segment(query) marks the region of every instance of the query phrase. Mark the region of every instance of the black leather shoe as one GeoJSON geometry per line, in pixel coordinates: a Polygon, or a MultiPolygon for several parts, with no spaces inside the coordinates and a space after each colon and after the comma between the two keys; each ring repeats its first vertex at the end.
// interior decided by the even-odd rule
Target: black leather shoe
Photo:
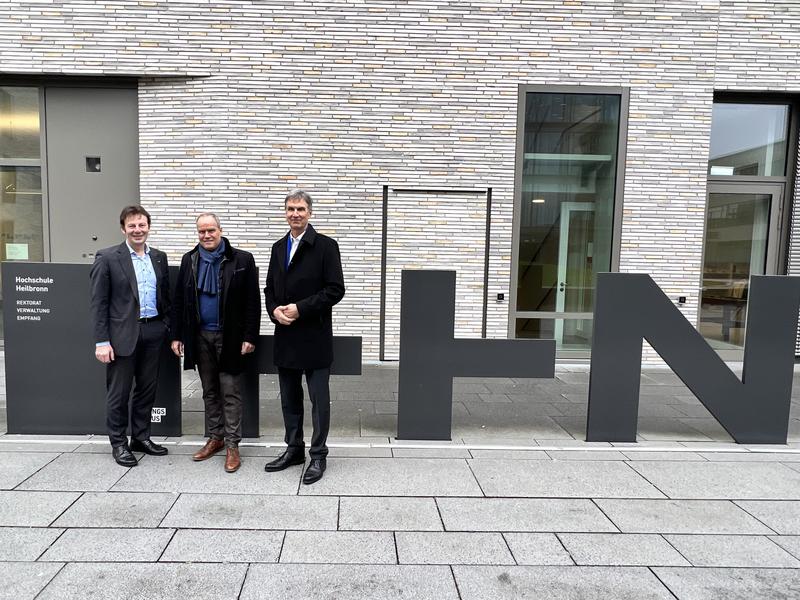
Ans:
{"type": "Polygon", "coordinates": [[[162,446],[156,444],[149,439],[139,440],[131,439],[130,449],[133,451],[142,452],[149,455],[158,456],[163,456],[168,454],[168,449],[162,446]]]}
{"type": "Polygon", "coordinates": [[[326,468],[326,458],[320,459],[312,459],[303,476],[303,484],[311,484],[321,479],[326,468]]]}
{"type": "Polygon", "coordinates": [[[112,447],[112,454],[118,465],[125,467],[133,467],[137,466],[138,462],[137,460],[126,445],[112,447]]]}
{"type": "Polygon", "coordinates": [[[270,472],[280,471],[294,465],[304,464],[305,460],[305,456],[304,452],[293,450],[294,451],[287,450],[273,461],[266,463],[265,467],[265,471],[270,472]]]}

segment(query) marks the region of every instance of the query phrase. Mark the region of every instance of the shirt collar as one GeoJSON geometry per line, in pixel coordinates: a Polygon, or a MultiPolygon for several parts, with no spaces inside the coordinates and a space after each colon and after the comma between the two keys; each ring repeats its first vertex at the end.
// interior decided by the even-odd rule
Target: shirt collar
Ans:
{"type": "MultiPolygon", "coordinates": [[[[125,242],[130,254],[133,256],[138,256],[136,253],[129,244],[127,240],[125,242]]],[[[147,243],[145,243],[144,247],[144,251],[146,255],[150,255],[150,249],[147,243]]]]}
{"type": "Polygon", "coordinates": [[[303,237],[307,231],[307,227],[301,234],[296,237],[292,236],[291,231],[290,232],[290,237],[293,241],[293,243],[299,242],[303,237]]]}

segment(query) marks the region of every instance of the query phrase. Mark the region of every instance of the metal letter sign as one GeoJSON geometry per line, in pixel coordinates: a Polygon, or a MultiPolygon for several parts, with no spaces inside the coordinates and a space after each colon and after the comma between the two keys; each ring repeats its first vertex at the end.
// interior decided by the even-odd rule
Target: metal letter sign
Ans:
{"type": "Polygon", "coordinates": [[[456,273],[451,271],[403,270],[401,285],[401,323],[398,414],[398,439],[451,440],[452,404],[452,377],[529,377],[554,378],[555,352],[555,340],[510,340],[454,339],[456,273]]]}
{"type": "Polygon", "coordinates": [[[586,441],[636,441],[642,347],[645,338],[670,367],[738,443],[787,443],[797,317],[800,304],[800,277],[752,276],[750,284],[742,381],[733,373],[699,333],[646,274],[600,273],[597,280],[586,441]]]}
{"type": "MultiPolygon", "coordinates": [[[[750,283],[743,376],[741,382],[647,274],[601,273],[597,277],[586,441],[636,441],[642,346],[645,338],[738,443],[787,443],[797,317],[800,306],[800,277],[753,276],[750,283]]],[[[452,434],[452,377],[554,377],[555,340],[499,340],[453,339],[455,307],[455,271],[402,271],[398,439],[450,440],[452,434]]]]}

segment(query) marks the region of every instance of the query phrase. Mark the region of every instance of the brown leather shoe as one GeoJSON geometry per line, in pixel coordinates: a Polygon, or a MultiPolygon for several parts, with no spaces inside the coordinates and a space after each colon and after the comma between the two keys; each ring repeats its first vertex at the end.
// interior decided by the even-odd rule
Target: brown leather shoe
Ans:
{"type": "Polygon", "coordinates": [[[195,461],[202,461],[208,459],[224,447],[224,441],[210,438],[202,448],[191,457],[195,461]]]}
{"type": "Polygon", "coordinates": [[[239,448],[227,447],[227,453],[225,463],[225,472],[232,473],[238,470],[241,465],[241,461],[239,452],[239,448]]]}

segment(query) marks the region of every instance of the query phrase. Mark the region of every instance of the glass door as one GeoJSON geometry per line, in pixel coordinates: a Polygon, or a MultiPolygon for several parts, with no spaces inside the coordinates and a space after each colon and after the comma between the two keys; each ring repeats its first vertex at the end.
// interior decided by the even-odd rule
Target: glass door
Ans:
{"type": "MultiPolygon", "coordinates": [[[[563,202],[561,206],[560,226],[556,302],[556,313],[591,313],[594,287],[593,282],[593,242],[594,204],[587,202],[563,202]]],[[[555,339],[559,347],[584,347],[591,344],[591,328],[589,319],[572,319],[555,319],[555,339]]]]}
{"type": "Polygon", "coordinates": [[[514,282],[510,314],[513,337],[556,339],[558,357],[587,357],[591,345],[593,300],[596,273],[611,270],[613,226],[618,176],[618,156],[623,108],[621,95],[598,93],[526,92],[521,98],[524,105],[520,115],[521,137],[519,141],[512,277],[514,282]]]}
{"type": "Polygon", "coordinates": [[[757,183],[709,183],[701,294],[698,329],[725,360],[741,360],[744,343],[750,275],[776,274],[777,248],[783,190],[783,184],[757,183]]]}

